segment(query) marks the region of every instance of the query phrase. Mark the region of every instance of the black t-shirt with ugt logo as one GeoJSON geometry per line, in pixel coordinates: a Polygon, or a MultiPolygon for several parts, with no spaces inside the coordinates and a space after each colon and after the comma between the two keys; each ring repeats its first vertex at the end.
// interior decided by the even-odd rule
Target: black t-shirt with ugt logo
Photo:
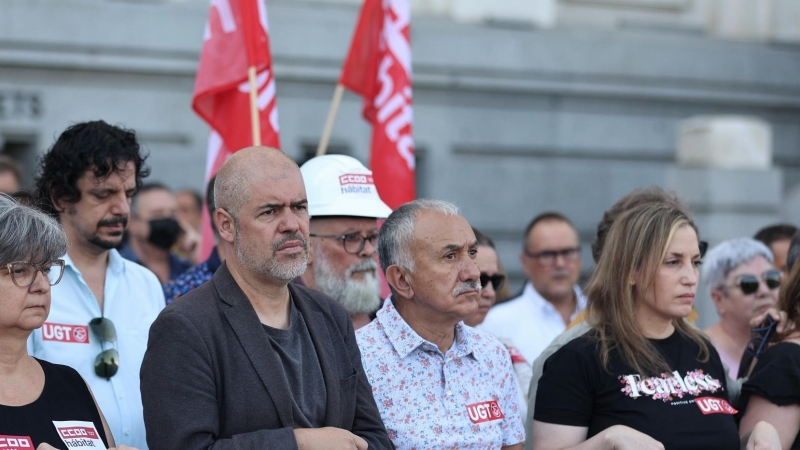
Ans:
{"type": "Polygon", "coordinates": [[[643,377],[623,362],[618,352],[612,350],[607,371],[600,363],[599,346],[593,330],[566,345],[547,359],[537,391],[534,419],[541,422],[573,426],[588,427],[587,439],[614,425],[625,425],[648,435],[662,443],[666,449],[739,449],[738,431],[734,421],[735,410],[728,404],[726,379],[720,357],[709,342],[710,357],[705,363],[698,360],[699,348],[692,340],[677,331],[664,340],[650,340],[664,358],[671,370],[658,377],[643,377]]]}

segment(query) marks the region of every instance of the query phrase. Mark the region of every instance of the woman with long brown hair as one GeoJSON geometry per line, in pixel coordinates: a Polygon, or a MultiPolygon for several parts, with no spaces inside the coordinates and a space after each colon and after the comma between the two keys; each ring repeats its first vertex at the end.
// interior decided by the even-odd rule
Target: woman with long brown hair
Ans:
{"type": "MultiPolygon", "coordinates": [[[[618,218],[611,227],[604,250],[585,291],[589,300],[586,318],[592,329],[563,347],[547,360],[539,385],[535,408],[532,440],[534,450],[573,448],[622,449],[739,449],[741,442],[733,416],[736,412],[727,401],[725,373],[718,354],[705,338],[683,320],[691,313],[699,277],[700,253],[696,226],[682,210],[660,204],[647,204],[629,211],[618,218]]],[[[758,442],[767,442],[762,448],[778,448],[775,430],[761,422],[744,441],[749,447],[758,442]]]]}
{"type": "Polygon", "coordinates": [[[740,406],[744,412],[740,425],[740,432],[746,433],[759,421],[767,421],[777,429],[783,449],[800,449],[800,263],[795,263],[788,278],[781,289],[776,308],[787,313],[786,327],[788,331],[773,335],[770,346],[759,358],[747,382],[743,385],[740,406]]]}

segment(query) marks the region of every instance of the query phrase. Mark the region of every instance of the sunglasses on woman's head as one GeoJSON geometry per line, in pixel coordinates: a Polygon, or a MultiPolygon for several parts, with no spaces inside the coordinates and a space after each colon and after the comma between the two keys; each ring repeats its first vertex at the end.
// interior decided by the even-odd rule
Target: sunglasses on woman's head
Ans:
{"type": "Polygon", "coordinates": [[[483,287],[487,286],[490,281],[494,290],[498,290],[504,284],[505,276],[501,274],[488,275],[488,274],[481,272],[480,277],[481,286],[483,287]]]}
{"type": "Polygon", "coordinates": [[[760,280],[756,275],[748,274],[739,276],[735,284],[735,285],[739,287],[744,294],[748,295],[757,292],[762,278],[766,286],[771,290],[780,287],[782,279],[782,275],[780,271],[776,270],[767,270],[762,276],[760,280]]]}

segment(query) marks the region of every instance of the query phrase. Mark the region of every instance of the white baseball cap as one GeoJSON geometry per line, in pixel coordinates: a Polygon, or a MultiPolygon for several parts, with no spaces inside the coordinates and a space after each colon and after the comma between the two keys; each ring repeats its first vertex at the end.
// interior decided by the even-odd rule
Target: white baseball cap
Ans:
{"type": "Polygon", "coordinates": [[[372,172],[356,159],[345,155],[322,155],[308,160],[300,169],[304,180],[308,201],[309,214],[312,218],[324,216],[347,216],[377,218],[387,218],[393,211],[380,199],[372,177],[372,172]]]}

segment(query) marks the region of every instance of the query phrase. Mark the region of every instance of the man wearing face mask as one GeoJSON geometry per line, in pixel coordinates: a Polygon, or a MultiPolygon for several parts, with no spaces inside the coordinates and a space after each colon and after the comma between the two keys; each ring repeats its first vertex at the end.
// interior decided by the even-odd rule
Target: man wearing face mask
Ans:
{"type": "Polygon", "coordinates": [[[170,189],[163,185],[155,183],[151,183],[143,186],[136,197],[132,200],[129,228],[129,238],[119,253],[125,258],[143,265],[155,273],[162,284],[174,279],[183,273],[191,267],[190,263],[174,254],[170,250],[177,241],[182,231],[182,226],[176,218],[178,206],[176,198],[170,189]]]}

